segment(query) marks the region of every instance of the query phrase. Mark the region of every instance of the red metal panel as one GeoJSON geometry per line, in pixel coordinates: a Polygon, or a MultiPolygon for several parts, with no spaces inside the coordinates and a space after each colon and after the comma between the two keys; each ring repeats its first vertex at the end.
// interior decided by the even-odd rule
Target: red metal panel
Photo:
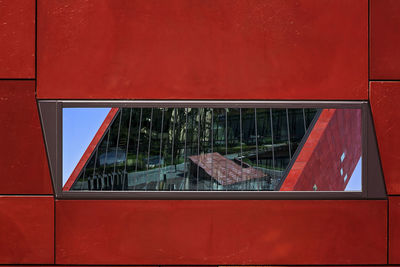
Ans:
{"type": "Polygon", "coordinates": [[[33,197],[23,196],[0,196],[0,264],[54,264],[54,201],[52,196],[37,196],[33,197]]]}
{"type": "Polygon", "coordinates": [[[0,194],[52,194],[52,189],[51,180],[42,135],[41,128],[35,98],[35,85],[34,81],[0,81],[0,120],[1,124],[0,139],[0,145],[1,149],[0,158],[0,180],[1,184],[0,189],[0,194]]]}
{"type": "Polygon", "coordinates": [[[371,13],[370,22],[370,33],[371,31],[370,40],[370,69],[371,79],[400,79],[400,52],[399,48],[400,44],[400,36],[399,32],[400,24],[400,1],[396,0],[370,0],[370,15],[371,13]]]}
{"type": "Polygon", "coordinates": [[[400,197],[389,197],[389,264],[400,264],[400,252],[399,254],[400,248],[400,197]]]}
{"type": "Polygon", "coordinates": [[[350,264],[385,264],[387,260],[387,200],[299,201],[250,200],[246,201],[212,200],[173,200],[165,201],[149,200],[57,200],[56,205],[56,264],[208,264],[350,264]]]}
{"type": "Polygon", "coordinates": [[[279,191],[313,191],[315,186],[315,190],[322,191],[344,191],[361,156],[361,109],[324,109],[318,119],[312,130],[281,187],[279,191]],[[345,157],[341,159],[342,153],[345,157]]]}
{"type": "Polygon", "coordinates": [[[400,99],[400,82],[371,82],[370,87],[370,96],[371,106],[375,127],[382,164],[383,172],[385,179],[388,194],[400,194],[400,170],[398,165],[400,156],[400,142],[399,138],[400,134],[400,113],[398,110],[400,99]]]}
{"type": "Polygon", "coordinates": [[[361,0],[241,1],[218,0],[214,1],[191,0],[149,1],[121,0],[106,0],[92,1],[76,0],[64,1],[42,0],[38,2],[38,98],[97,99],[296,99],[368,99],[368,0],[361,0]]]}
{"type": "Polygon", "coordinates": [[[0,48],[0,78],[35,78],[35,0],[13,0],[11,1],[0,1],[0,31],[1,35],[0,48]]]}

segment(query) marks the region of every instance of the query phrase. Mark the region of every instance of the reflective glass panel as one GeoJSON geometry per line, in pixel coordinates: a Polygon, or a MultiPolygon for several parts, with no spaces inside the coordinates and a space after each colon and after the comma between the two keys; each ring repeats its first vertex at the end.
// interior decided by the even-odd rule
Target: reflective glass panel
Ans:
{"type": "Polygon", "coordinates": [[[68,191],[361,191],[361,109],[273,108],[197,108],[189,107],[185,108],[135,107],[133,108],[63,108],[63,190],[68,191]]]}

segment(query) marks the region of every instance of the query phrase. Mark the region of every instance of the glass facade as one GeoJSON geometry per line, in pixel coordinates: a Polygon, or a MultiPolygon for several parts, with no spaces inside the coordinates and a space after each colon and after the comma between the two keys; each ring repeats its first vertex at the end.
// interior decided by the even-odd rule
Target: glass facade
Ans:
{"type": "Polygon", "coordinates": [[[275,191],[279,189],[289,165],[304,136],[312,127],[312,123],[319,113],[317,109],[239,108],[157,108],[120,108],[91,155],[72,185],[70,191],[232,191],[275,191]]]}

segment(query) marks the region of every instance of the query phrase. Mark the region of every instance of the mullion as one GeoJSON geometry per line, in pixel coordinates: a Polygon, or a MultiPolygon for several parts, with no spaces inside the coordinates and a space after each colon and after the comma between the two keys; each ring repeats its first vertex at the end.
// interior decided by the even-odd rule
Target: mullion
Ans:
{"type": "MultiPolygon", "coordinates": [[[[108,128],[108,133],[106,146],[106,150],[104,160],[104,166],[103,170],[102,179],[104,179],[104,187],[106,187],[108,183],[108,178],[106,181],[105,173],[107,161],[108,153],[109,141],[110,137],[111,127],[108,128]]],[[[101,191],[103,188],[102,186],[101,191]]]]}
{"type": "MultiPolygon", "coordinates": [[[[162,109],[161,127],[160,141],[159,156],[159,174],[158,185],[159,183],[161,178],[162,180],[161,173],[162,154],[163,136],[164,118],[165,109],[162,109]]],[[[164,188],[166,185],[167,184],[164,184],[164,188]]],[[[157,188],[159,189],[158,186],[157,188]]]]}
{"type": "Polygon", "coordinates": [[[171,154],[171,166],[174,165],[174,153],[175,137],[175,129],[176,117],[177,109],[174,108],[172,112],[173,112],[173,120],[172,118],[173,124],[172,137],[171,154]]]}
{"type": "MultiPolygon", "coordinates": [[[[228,155],[228,112],[226,108],[225,110],[225,155],[226,159],[228,155]]],[[[228,181],[228,173],[227,160],[225,160],[225,178],[226,184],[228,181]]],[[[229,186],[225,185],[226,187],[226,191],[228,191],[228,187],[229,186]]]]}
{"type": "Polygon", "coordinates": [[[292,156],[291,147],[291,143],[290,132],[289,119],[288,110],[286,107],[286,120],[287,128],[288,144],[289,154],[289,158],[290,160],[292,156]]]}
{"type": "MultiPolygon", "coordinates": [[[[93,170],[93,174],[92,175],[94,181],[95,178],[95,173],[97,160],[98,154],[98,148],[96,148],[95,157],[93,170]]],[[[98,183],[97,181],[97,186],[95,187],[98,187],[98,183]]],[[[98,179],[97,180],[98,182],[98,179]]]]}
{"type": "Polygon", "coordinates": [[[119,147],[119,143],[120,133],[121,125],[123,110],[121,109],[120,111],[118,127],[117,140],[116,144],[115,155],[113,171],[111,181],[111,191],[113,191],[114,185],[114,178],[116,170],[116,165],[118,153],[119,147]]]}
{"type": "Polygon", "coordinates": [[[149,133],[148,146],[147,160],[147,164],[146,169],[147,167],[146,176],[146,180],[145,191],[147,191],[148,183],[148,176],[150,155],[151,141],[152,137],[152,133],[153,117],[153,108],[151,108],[150,125],[149,133]]]}
{"type": "MultiPolygon", "coordinates": [[[[212,108],[211,111],[211,124],[210,128],[211,134],[210,132],[211,140],[211,168],[210,183],[211,191],[213,191],[214,187],[213,189],[214,181],[213,182],[214,171],[213,159],[214,157],[213,153],[214,149],[213,146],[214,138],[213,133],[214,135],[213,127],[214,129],[214,113],[212,108]]],[[[218,177],[216,177],[217,179],[218,182],[218,177]]],[[[218,191],[218,188],[217,189],[218,191]]]]}
{"type": "Polygon", "coordinates": [[[122,189],[123,191],[125,188],[125,180],[129,179],[128,178],[127,170],[128,154],[129,147],[130,135],[131,128],[132,116],[132,108],[130,108],[129,123],[128,127],[127,140],[126,150],[125,157],[125,161],[123,174],[122,189]]]}
{"type": "MultiPolygon", "coordinates": [[[[254,112],[255,121],[254,119],[255,126],[255,133],[256,151],[256,163],[257,171],[259,168],[259,161],[258,138],[258,133],[257,116],[257,110],[255,107],[254,112]]],[[[259,178],[258,181],[258,191],[260,190],[261,184],[261,178],[259,178]]]]}
{"type": "Polygon", "coordinates": [[[185,130],[184,147],[184,171],[183,176],[185,180],[189,180],[190,179],[186,177],[187,169],[187,138],[188,114],[188,108],[185,108],[185,130]]]}
{"type": "Polygon", "coordinates": [[[198,192],[199,188],[199,177],[200,159],[200,130],[201,112],[199,107],[197,116],[198,120],[197,137],[197,155],[198,157],[197,172],[196,176],[197,175],[196,189],[198,192]]]}
{"type": "MultiPolygon", "coordinates": [[[[143,108],[140,108],[139,126],[138,127],[138,134],[136,150],[135,168],[135,173],[137,173],[138,167],[139,154],[140,142],[141,132],[142,122],[143,108]]],[[[136,186],[138,181],[138,175],[136,174],[134,178],[134,190],[136,190],[136,186]]]]}
{"type": "Polygon", "coordinates": [[[276,176],[275,173],[275,161],[274,144],[274,139],[273,122],[273,115],[271,107],[270,110],[270,123],[271,137],[272,153],[272,163],[273,169],[272,169],[274,181],[275,181],[276,176]]]}

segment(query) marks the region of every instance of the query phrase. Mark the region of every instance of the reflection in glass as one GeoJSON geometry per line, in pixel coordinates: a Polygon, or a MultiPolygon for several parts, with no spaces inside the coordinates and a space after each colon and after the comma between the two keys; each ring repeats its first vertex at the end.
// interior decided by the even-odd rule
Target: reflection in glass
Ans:
{"type": "Polygon", "coordinates": [[[316,109],[239,108],[120,108],[91,155],[89,159],[76,178],[70,190],[121,191],[227,191],[278,191],[289,172],[291,162],[295,161],[301,147],[316,122],[321,111],[316,109]]]}

